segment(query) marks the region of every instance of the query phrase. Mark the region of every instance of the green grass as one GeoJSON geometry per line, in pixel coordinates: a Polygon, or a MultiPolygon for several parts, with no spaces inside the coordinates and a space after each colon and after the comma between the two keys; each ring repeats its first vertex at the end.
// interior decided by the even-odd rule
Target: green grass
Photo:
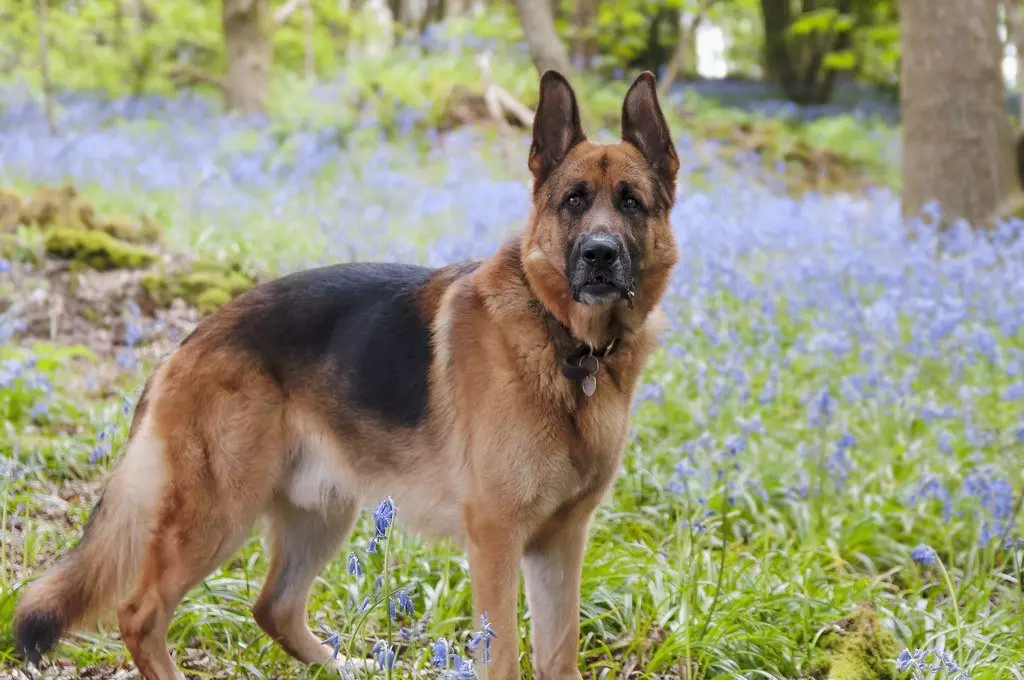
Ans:
{"type": "MultiPolygon", "coordinates": [[[[944,526],[940,516],[922,517],[899,501],[922,464],[934,465],[926,439],[911,445],[906,412],[872,413],[846,423],[857,436],[854,471],[842,492],[787,498],[772,481],[792,475],[792,448],[806,442],[811,453],[826,445],[829,430],[801,428],[802,408],[796,403],[780,403],[721,478],[707,488],[673,491],[667,487],[682,444],[702,434],[687,413],[701,405],[691,372],[697,359],[670,362],[662,353],[647,374],[665,388],[665,404],[647,403],[639,409],[623,473],[595,522],[584,569],[581,659],[596,673],[634,667],[645,677],[679,672],[681,659],[692,659],[707,677],[804,677],[821,653],[814,644],[830,621],[844,618],[859,603],[872,601],[908,646],[935,647],[962,640],[960,662],[974,665],[974,678],[1004,678],[1008,667],[1024,663],[1021,631],[1020,551],[1002,552],[977,548],[968,522],[944,526]],[[932,540],[952,578],[962,620],[958,620],[940,571],[912,564],[905,549],[919,537],[932,540]],[[766,501],[745,484],[756,479],[775,489],[766,501]]],[[[4,482],[2,525],[7,539],[1,556],[0,613],[6,621],[23,580],[10,574],[31,574],[44,556],[67,548],[87,516],[87,505],[73,501],[54,519],[51,501],[64,485],[103,479],[112,457],[91,466],[87,461],[97,431],[116,421],[115,446],[128,426],[120,395],[86,395],[71,389],[73,368],[62,350],[40,344],[38,369],[52,378],[58,400],[48,419],[35,422],[25,414],[31,390],[8,390],[6,441],[22,464],[34,469],[19,480],[4,482]]],[[[268,641],[251,619],[250,608],[268,565],[256,535],[235,558],[192,591],[180,607],[169,637],[178,657],[197,642],[223,666],[245,677],[317,677],[318,670],[302,669],[268,641]]],[[[399,658],[423,668],[430,642],[440,636],[456,640],[472,629],[466,559],[448,545],[428,546],[402,533],[400,509],[389,572],[393,585],[409,590],[416,603],[415,637],[399,658]]],[[[364,553],[372,525],[364,515],[348,545],[317,582],[310,605],[311,620],[347,635],[360,625],[359,605],[382,570],[382,556],[364,553]],[[345,553],[355,550],[368,574],[360,581],[346,572],[345,553]]],[[[81,667],[119,663],[125,651],[107,635],[92,635],[61,647],[58,653],[81,667]]],[[[719,440],[731,434],[747,409],[733,402],[707,428],[719,440]]],[[[808,366],[783,376],[783,382],[816,381],[855,367],[808,366]]],[[[361,628],[354,649],[365,654],[385,628],[377,610],[361,628]]],[[[920,390],[947,390],[950,378],[937,366],[921,378],[920,390]]],[[[137,387],[143,373],[120,378],[106,389],[137,387]]],[[[0,659],[14,664],[5,629],[0,659]]],[[[955,467],[969,452],[963,449],[949,463],[955,467]]],[[[85,355],[74,362],[96,363],[85,355]]],[[[988,375],[970,376],[983,384],[988,375]]]]}
{"type": "MultiPolygon", "coordinates": [[[[580,664],[592,677],[687,677],[686,668],[698,668],[698,678],[819,678],[823,638],[863,603],[874,603],[882,626],[896,634],[900,647],[948,649],[976,680],[1016,678],[1024,662],[1023,550],[994,542],[980,546],[976,499],[957,497],[948,520],[935,500],[907,501],[923,474],[932,474],[954,489],[980,464],[991,464],[1021,498],[1023,444],[1012,434],[1021,416],[1019,404],[998,398],[1014,378],[982,359],[954,367],[948,355],[925,359],[886,339],[853,337],[854,349],[841,359],[803,345],[820,331],[814,307],[796,313],[798,293],[778,285],[774,272],[823,256],[828,247],[815,243],[835,210],[755,195],[756,211],[741,210],[749,185],[731,174],[712,178],[723,193],[707,203],[748,228],[751,239],[783,219],[797,223],[802,250],[780,244],[730,261],[753,286],[775,291],[777,337],[767,337],[759,297],[744,299],[723,290],[694,293],[709,253],[684,251],[685,280],[694,286],[675,300],[673,312],[685,328],[702,318],[717,330],[670,333],[646,372],[645,383],[662,394],[639,403],[621,475],[595,521],[586,555],[582,587],[580,664]],[[889,404],[882,399],[843,402],[830,423],[815,425],[809,419],[807,397],[826,385],[839,395],[843,379],[874,368],[863,361],[864,348],[883,355],[884,379],[910,378],[912,395],[889,404]],[[963,389],[986,390],[970,400],[971,423],[991,436],[990,443],[974,444],[963,417],[928,423],[919,416],[924,400],[956,405],[963,389]],[[774,401],[762,405],[757,398],[770,379],[771,368],[757,351],[770,340],[778,345],[774,401]],[[845,480],[837,480],[832,455],[844,433],[854,436],[845,480]],[[909,554],[919,542],[935,547],[943,567],[917,565],[909,554]],[[747,429],[744,445],[729,454],[729,441],[747,429]],[[680,477],[674,469],[692,455],[692,468],[680,477]],[[950,454],[938,451],[944,431],[951,438],[950,454]]],[[[484,154],[490,178],[525,184],[522,157],[510,172],[493,136],[448,156],[410,155],[401,170],[408,184],[389,184],[399,163],[375,162],[375,146],[361,145],[326,175],[278,201],[258,190],[228,196],[246,201],[213,209],[196,207],[205,191],[197,185],[174,192],[140,194],[125,188],[80,187],[101,212],[150,213],[166,225],[171,248],[209,255],[240,252],[252,265],[274,274],[318,261],[385,255],[420,260],[445,240],[484,248],[519,221],[508,198],[488,183],[472,184],[483,171],[448,177],[460,154],[484,154]],[[423,216],[420,197],[455,192],[464,201],[423,216]],[[494,217],[479,238],[466,218],[478,197],[494,217]]],[[[21,589],[51,556],[67,550],[78,537],[100,484],[115,459],[128,427],[123,398],[136,395],[153,362],[134,370],[119,369],[109,356],[68,354],[68,347],[12,342],[0,347],[0,362],[34,355],[38,360],[26,378],[0,379],[0,466],[15,462],[23,474],[0,477],[0,677],[16,666],[8,622],[21,589]],[[52,385],[45,416],[31,412],[46,391],[42,376],[52,385]],[[104,455],[88,462],[98,444],[104,455]]],[[[326,678],[322,669],[300,667],[258,629],[250,613],[268,564],[257,532],[234,557],[186,596],[169,631],[174,655],[187,666],[198,650],[214,661],[196,677],[326,678]]],[[[407,589],[415,603],[415,616],[393,624],[414,630],[410,643],[394,635],[402,663],[426,671],[431,643],[440,636],[464,644],[473,630],[467,559],[448,544],[427,545],[404,533],[401,510],[389,547],[389,587],[407,589]]],[[[343,648],[363,657],[388,630],[384,607],[358,612],[382,571],[384,554],[366,554],[372,521],[363,514],[355,533],[317,582],[308,608],[312,625],[340,632],[343,648]],[[349,550],[357,554],[367,574],[358,580],[345,569],[349,550]]],[[[109,628],[64,642],[53,654],[83,669],[127,664],[124,648],[109,628]]],[[[699,231],[693,221],[715,217],[690,201],[676,232],[699,231]]],[[[1024,337],[998,339],[1008,357],[1024,349],[1024,337]]],[[[866,269],[877,264],[867,248],[853,263],[866,269]]],[[[13,295],[15,283],[0,277],[0,300],[13,295]]],[[[875,239],[874,224],[853,222],[848,225],[875,239]]],[[[526,641],[530,618],[523,603],[520,636],[526,641]]],[[[866,307],[881,291],[855,290],[866,307]]],[[[906,336],[915,320],[898,320],[906,336]]]]}

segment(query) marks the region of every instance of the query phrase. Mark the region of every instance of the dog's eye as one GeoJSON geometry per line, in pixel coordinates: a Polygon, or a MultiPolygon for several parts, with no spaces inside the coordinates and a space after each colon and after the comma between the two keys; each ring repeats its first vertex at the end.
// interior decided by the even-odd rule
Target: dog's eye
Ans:
{"type": "Polygon", "coordinates": [[[623,208],[629,210],[634,210],[639,208],[639,203],[636,198],[632,197],[625,197],[622,202],[623,208]]]}
{"type": "Polygon", "coordinates": [[[569,207],[574,209],[578,208],[582,206],[583,201],[582,197],[578,194],[573,194],[568,197],[566,203],[569,207]]]}

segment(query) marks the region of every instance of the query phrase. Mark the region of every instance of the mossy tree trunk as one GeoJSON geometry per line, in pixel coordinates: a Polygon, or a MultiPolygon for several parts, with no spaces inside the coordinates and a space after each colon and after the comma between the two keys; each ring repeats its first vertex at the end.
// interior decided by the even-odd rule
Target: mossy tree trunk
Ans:
{"type": "Polygon", "coordinates": [[[516,0],[516,4],[532,60],[539,73],[552,69],[558,71],[568,78],[571,77],[572,70],[567,51],[556,31],[551,0],[516,0]]]}
{"type": "Polygon", "coordinates": [[[945,223],[961,218],[979,227],[989,219],[1012,191],[1013,177],[1011,129],[1005,109],[1005,88],[1001,71],[1002,53],[998,29],[998,0],[900,0],[900,27],[902,44],[901,103],[903,130],[902,155],[902,209],[905,216],[919,215],[923,206],[932,201],[940,202],[945,223]]]}
{"type": "Polygon", "coordinates": [[[226,102],[228,109],[247,115],[261,114],[265,112],[268,94],[272,56],[270,39],[271,21],[267,0],[222,0],[222,19],[227,59],[227,76],[224,82],[226,102]]]}

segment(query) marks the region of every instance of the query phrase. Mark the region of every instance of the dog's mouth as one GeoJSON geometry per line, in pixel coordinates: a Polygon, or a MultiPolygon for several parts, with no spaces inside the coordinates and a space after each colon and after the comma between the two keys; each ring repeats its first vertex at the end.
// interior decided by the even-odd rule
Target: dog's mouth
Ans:
{"type": "Polygon", "coordinates": [[[599,277],[583,284],[573,291],[573,300],[588,305],[608,304],[623,299],[628,299],[632,297],[632,291],[627,285],[605,280],[599,277]]]}

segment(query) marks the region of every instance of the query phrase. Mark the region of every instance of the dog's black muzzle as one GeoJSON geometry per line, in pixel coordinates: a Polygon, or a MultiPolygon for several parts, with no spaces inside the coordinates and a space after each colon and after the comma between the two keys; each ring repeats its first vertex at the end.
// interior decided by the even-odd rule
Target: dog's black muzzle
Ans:
{"type": "Polygon", "coordinates": [[[569,257],[569,278],[574,300],[589,305],[610,303],[620,299],[630,297],[633,289],[630,255],[621,238],[609,233],[600,232],[583,235],[575,243],[569,257]]]}

